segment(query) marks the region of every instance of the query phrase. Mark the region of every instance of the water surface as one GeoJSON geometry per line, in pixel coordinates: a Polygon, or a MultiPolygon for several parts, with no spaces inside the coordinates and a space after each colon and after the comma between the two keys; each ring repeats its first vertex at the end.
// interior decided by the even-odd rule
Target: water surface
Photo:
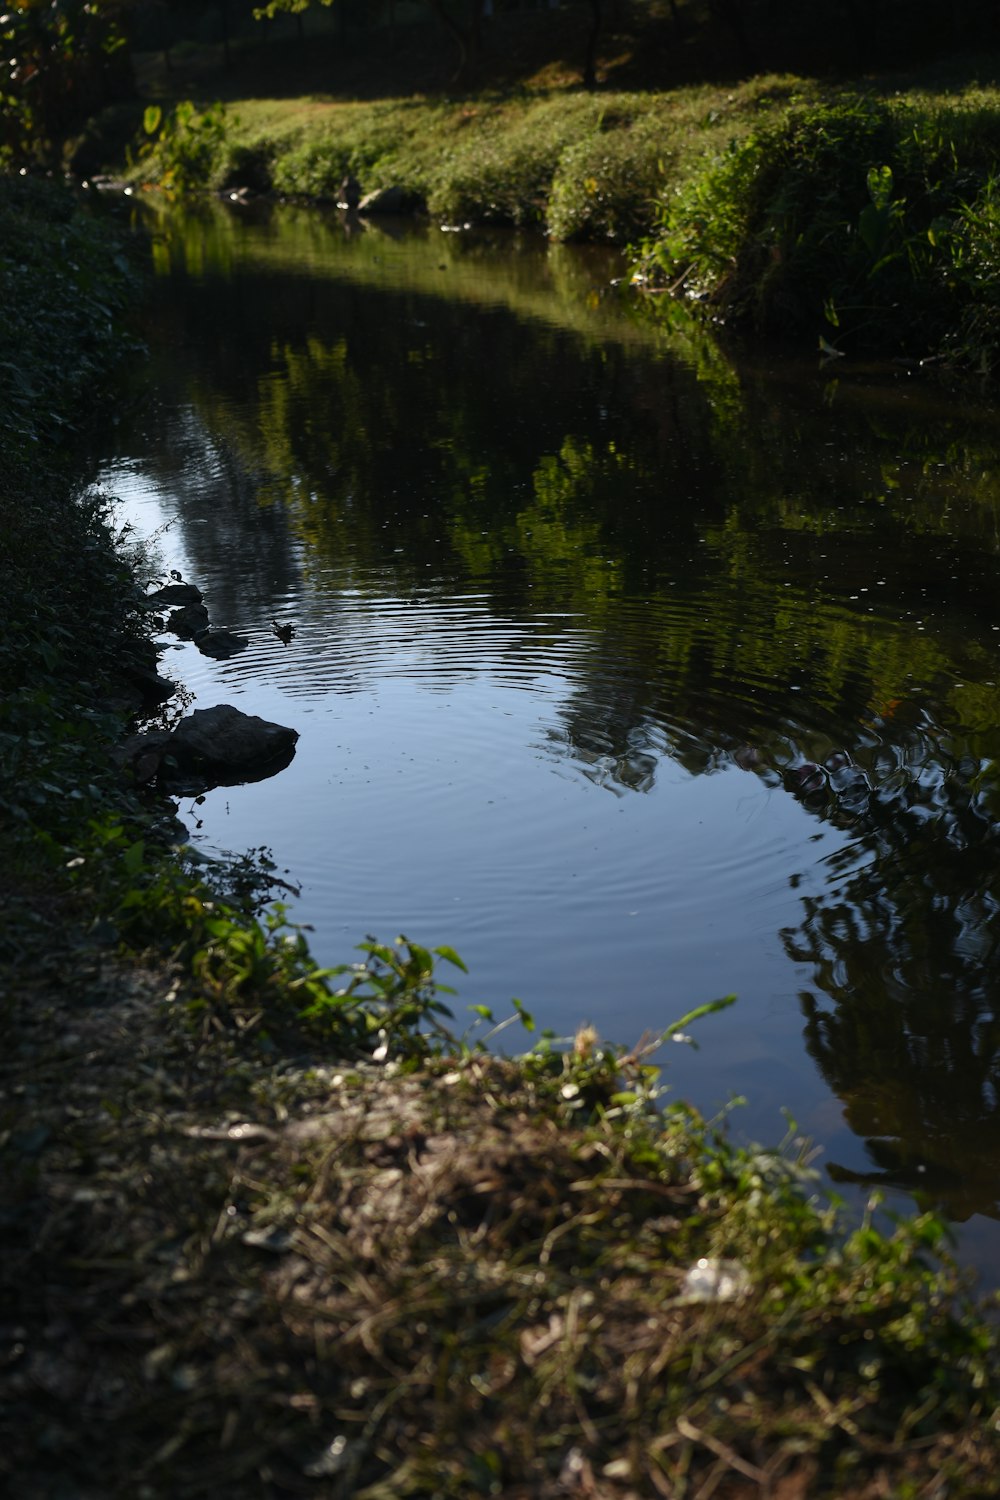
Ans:
{"type": "Polygon", "coordinates": [[[954,398],[907,373],[823,368],[814,360],[732,359],[681,319],[652,323],[613,282],[615,259],[510,236],[379,227],[307,210],[205,207],[153,215],[157,292],[150,318],[150,368],[103,464],[102,480],[171,566],[201,586],[214,622],[247,634],[249,649],[225,663],[175,644],[165,658],[202,707],[224,701],[300,730],[294,763],[271,782],[219,790],[180,809],[198,840],[232,849],[267,846],[303,887],[293,906],[321,962],[343,962],[366,933],[454,945],[470,966],[457,1007],[484,1001],[503,1013],[512,994],[561,1035],[585,1019],[626,1044],[714,997],[737,991],[738,1005],[699,1027],[700,1051],[670,1047],[673,1087],[708,1111],[745,1094],[733,1127],[771,1141],[783,1134],[782,1106],[823,1146],[826,1171],[844,1183],[879,1181],[904,1204],[914,1190],[964,1223],[968,1254],[987,1263],[1000,1173],[997,819],[1000,740],[997,427],[995,410],[967,391],[954,398]],[[296,626],[287,647],[272,633],[272,620],[296,626]]]}

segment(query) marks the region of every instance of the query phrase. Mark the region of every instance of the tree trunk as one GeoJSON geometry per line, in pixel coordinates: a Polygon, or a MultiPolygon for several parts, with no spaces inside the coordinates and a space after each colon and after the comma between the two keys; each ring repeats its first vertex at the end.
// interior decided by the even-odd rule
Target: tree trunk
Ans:
{"type": "Polygon", "coordinates": [[[741,66],[749,73],[759,71],[758,56],[747,29],[744,0],[712,0],[712,7],[728,27],[734,37],[741,66]]]}
{"type": "MultiPolygon", "coordinates": [[[[478,29],[474,30],[465,28],[453,13],[446,0],[427,0],[428,6],[440,21],[455,43],[459,54],[459,60],[453,81],[457,81],[465,75],[472,55],[475,49],[475,42],[478,29]]],[[[478,4],[478,0],[473,0],[474,5],[478,4]]]]}
{"type": "Polygon", "coordinates": [[[590,0],[592,15],[592,21],[587,40],[583,74],[583,85],[588,90],[594,90],[597,85],[596,64],[598,43],[603,23],[602,0],[590,0]]]}

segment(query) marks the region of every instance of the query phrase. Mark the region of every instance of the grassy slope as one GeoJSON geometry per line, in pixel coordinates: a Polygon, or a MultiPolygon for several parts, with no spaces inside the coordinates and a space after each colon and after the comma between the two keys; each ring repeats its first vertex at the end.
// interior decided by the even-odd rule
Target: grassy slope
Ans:
{"type": "Polygon", "coordinates": [[[131,577],[101,504],[71,504],[72,447],[39,463],[39,440],[80,416],[84,382],[63,378],[85,357],[89,390],[113,361],[127,267],[53,198],[3,185],[8,216],[0,214],[1,356],[18,389],[46,394],[4,411],[4,699],[2,724],[4,880],[0,1291],[5,1335],[0,1468],[22,1494],[100,1496],[447,1495],[916,1495],[941,1473],[954,1496],[992,1493],[1000,1378],[992,1330],[957,1298],[936,1222],[922,1217],[887,1239],[865,1223],[851,1234],[813,1194],[797,1142],[780,1151],[737,1152],[682,1108],[657,1113],[646,1067],[583,1034],[571,1050],[504,1064],[414,1032],[437,1013],[431,955],[419,949],[368,952],[364,972],[317,975],[304,943],[186,872],[159,831],[167,806],[124,785],[111,768],[107,740],[124,723],[113,671],[124,641],[142,639],[131,577]],[[684,1278],[701,1256],[730,1261],[732,1299],[693,1298],[684,1278]],[[72,243],[63,281],[53,285],[40,269],[72,243]],[[91,342],[99,306],[107,310],[109,338],[91,342]],[[24,330],[47,319],[52,336],[31,342],[24,330]],[[73,319],[80,298],[93,298],[89,318],[73,319]]]}
{"type": "Polygon", "coordinates": [[[653,33],[607,37],[603,85],[592,94],[580,89],[569,36],[561,52],[551,35],[512,59],[498,48],[483,61],[476,90],[447,85],[440,54],[345,60],[318,47],[303,85],[303,51],[286,42],[260,71],[260,54],[250,49],[224,70],[206,49],[192,51],[169,75],[150,57],[140,71],[146,97],[169,109],[186,92],[206,106],[220,99],[225,110],[170,127],[130,172],[132,181],[261,190],[310,199],[335,200],[347,171],[367,190],[398,184],[415,193],[435,221],[507,223],[540,227],[556,239],[602,239],[630,247],[639,285],[690,294],[735,326],[831,343],[846,352],[937,358],[990,373],[1000,364],[1000,192],[992,181],[1000,140],[1000,93],[994,58],[954,58],[900,74],[844,80],[772,75],[739,80],[722,42],[714,59],[665,46],[663,28],[653,33]],[[691,82],[700,60],[718,82],[691,82]]]}

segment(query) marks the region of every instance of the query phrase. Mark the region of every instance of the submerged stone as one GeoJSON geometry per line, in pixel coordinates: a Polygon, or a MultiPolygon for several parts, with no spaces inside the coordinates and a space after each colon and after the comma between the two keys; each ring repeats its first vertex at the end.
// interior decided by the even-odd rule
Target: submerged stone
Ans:
{"type": "Polygon", "coordinates": [[[191,603],[198,604],[202,602],[203,595],[195,585],[181,582],[173,582],[145,595],[145,602],[157,605],[182,605],[191,603]]]}
{"type": "Polygon", "coordinates": [[[245,713],[228,704],[192,712],[171,731],[158,730],[130,736],[114,749],[114,760],[138,783],[156,782],[168,792],[198,793],[220,785],[232,785],[264,779],[282,769],[293,759],[298,731],[245,713]]]}
{"type": "Polygon", "coordinates": [[[194,602],[173,611],[168,618],[167,628],[182,639],[192,639],[209,626],[209,616],[207,608],[202,603],[194,602]]]}
{"type": "Polygon", "coordinates": [[[249,644],[248,638],[227,630],[211,628],[195,636],[195,644],[202,653],[217,659],[225,659],[245,649],[249,644]]]}

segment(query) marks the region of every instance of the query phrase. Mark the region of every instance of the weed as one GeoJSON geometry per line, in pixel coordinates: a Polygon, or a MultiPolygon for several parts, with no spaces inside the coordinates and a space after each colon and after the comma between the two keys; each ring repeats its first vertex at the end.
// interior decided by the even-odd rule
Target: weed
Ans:
{"type": "Polygon", "coordinates": [[[208,185],[218,165],[227,136],[226,107],[219,103],[200,110],[191,101],[181,101],[166,115],[158,104],[147,106],[143,122],[144,138],[137,148],[139,167],[155,159],[158,185],[165,189],[186,192],[208,185]]]}

